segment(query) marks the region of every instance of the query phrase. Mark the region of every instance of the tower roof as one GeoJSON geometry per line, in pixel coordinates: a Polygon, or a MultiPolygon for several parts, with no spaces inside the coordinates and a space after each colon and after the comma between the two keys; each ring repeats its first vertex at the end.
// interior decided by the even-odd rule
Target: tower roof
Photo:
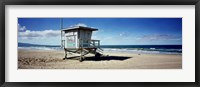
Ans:
{"type": "Polygon", "coordinates": [[[89,27],[77,26],[73,27],[67,28],[66,29],[62,29],[62,31],[66,31],[79,30],[86,30],[93,31],[97,31],[99,29],[89,27]]]}

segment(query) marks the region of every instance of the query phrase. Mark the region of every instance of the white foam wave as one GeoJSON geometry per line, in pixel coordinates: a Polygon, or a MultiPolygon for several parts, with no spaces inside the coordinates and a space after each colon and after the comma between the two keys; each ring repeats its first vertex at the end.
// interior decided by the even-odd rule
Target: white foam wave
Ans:
{"type": "MultiPolygon", "coordinates": [[[[102,49],[106,52],[122,52],[135,53],[140,54],[138,53],[145,54],[182,54],[179,52],[168,52],[167,50],[165,51],[159,51],[154,49],[152,50],[148,50],[134,49],[124,49],[110,48],[104,48],[102,49]]],[[[175,50],[179,51],[183,51],[182,50],[176,49],[175,50]]],[[[175,51],[173,50],[171,50],[171,51],[175,51]]]]}
{"type": "MultiPolygon", "coordinates": [[[[181,54],[182,49],[156,49],[152,48],[148,49],[134,48],[101,48],[105,51],[103,52],[122,52],[129,53],[144,54],[181,54]]],[[[33,50],[63,50],[62,48],[58,47],[18,47],[18,49],[22,49],[33,50]]]]}

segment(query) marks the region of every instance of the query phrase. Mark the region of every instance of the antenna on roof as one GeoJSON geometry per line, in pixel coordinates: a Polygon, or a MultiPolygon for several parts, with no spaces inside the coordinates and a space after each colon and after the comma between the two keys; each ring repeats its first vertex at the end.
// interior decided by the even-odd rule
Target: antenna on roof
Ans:
{"type": "Polygon", "coordinates": [[[63,18],[60,18],[60,23],[61,35],[61,48],[63,47],[62,40],[63,42],[62,38],[62,34],[63,24],[63,18]]]}

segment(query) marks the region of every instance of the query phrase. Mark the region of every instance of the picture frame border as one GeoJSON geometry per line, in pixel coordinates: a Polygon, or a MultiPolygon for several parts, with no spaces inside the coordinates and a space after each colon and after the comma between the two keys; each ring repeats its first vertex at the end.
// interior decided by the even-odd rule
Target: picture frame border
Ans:
{"type": "Polygon", "coordinates": [[[0,42],[1,46],[0,47],[1,51],[0,56],[0,83],[1,87],[31,87],[35,86],[42,87],[67,87],[65,86],[74,87],[81,87],[83,86],[88,87],[92,87],[96,86],[101,87],[108,87],[112,86],[121,87],[123,86],[128,87],[136,86],[141,87],[158,87],[162,86],[169,87],[198,87],[200,86],[199,81],[199,73],[200,63],[199,56],[198,51],[199,53],[199,48],[198,43],[199,45],[199,40],[200,20],[200,0],[9,0],[7,1],[3,0],[5,1],[0,1],[1,5],[0,4],[1,12],[0,18],[1,22],[0,24],[1,28],[0,31],[1,35],[0,42]],[[5,33],[5,16],[6,18],[5,11],[5,6],[7,5],[195,5],[195,49],[195,82],[5,82],[5,33]]]}

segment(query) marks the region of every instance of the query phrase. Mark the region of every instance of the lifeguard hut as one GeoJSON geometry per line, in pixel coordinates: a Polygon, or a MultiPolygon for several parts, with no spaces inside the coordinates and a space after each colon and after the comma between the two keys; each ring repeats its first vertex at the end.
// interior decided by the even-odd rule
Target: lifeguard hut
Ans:
{"type": "Polygon", "coordinates": [[[63,47],[65,52],[65,59],[67,59],[67,53],[75,53],[80,55],[79,61],[82,62],[85,58],[84,56],[90,53],[95,55],[95,58],[99,58],[102,54],[102,50],[103,51],[100,47],[100,40],[93,40],[91,39],[92,35],[93,30],[94,31],[97,31],[98,29],[87,27],[79,26],[75,26],[70,28],[65,29],[61,29],[61,47],[63,47]]]}

